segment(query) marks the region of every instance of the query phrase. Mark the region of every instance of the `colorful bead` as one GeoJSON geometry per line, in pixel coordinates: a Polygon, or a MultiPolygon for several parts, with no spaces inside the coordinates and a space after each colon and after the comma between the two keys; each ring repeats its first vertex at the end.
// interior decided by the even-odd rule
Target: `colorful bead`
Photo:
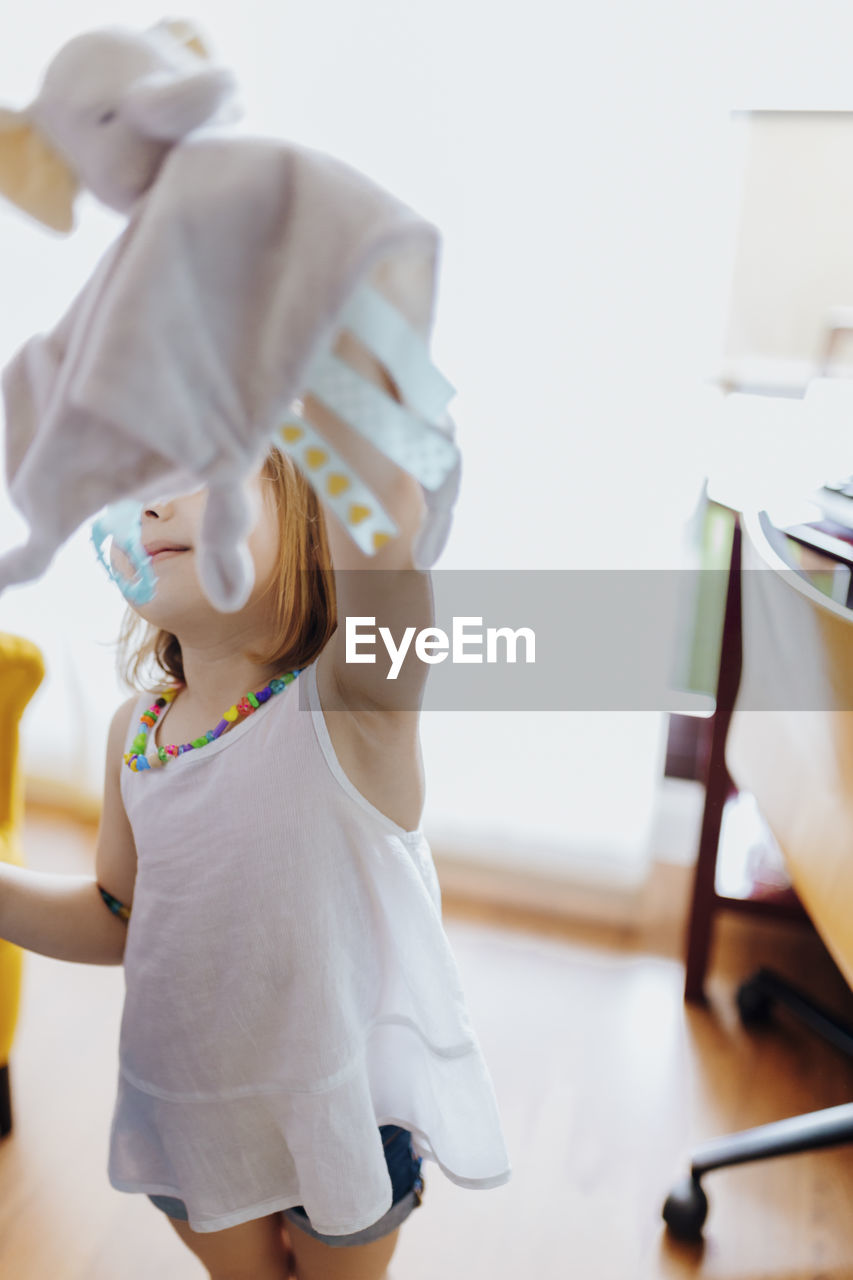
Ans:
{"type": "Polygon", "coordinates": [[[299,675],[299,668],[282,676],[273,678],[267,686],[255,693],[248,693],[226,711],[216,727],[190,742],[179,745],[171,744],[161,747],[154,746],[150,754],[146,754],[149,733],[156,725],[162,709],[173,701],[181,686],[164,690],[155,700],[149,709],[140,716],[140,730],[133,739],[130,751],[123,754],[124,763],[134,772],[163,767],[170,759],[200,748],[217,739],[242,716],[250,715],[273,695],[279,693],[299,675]]]}

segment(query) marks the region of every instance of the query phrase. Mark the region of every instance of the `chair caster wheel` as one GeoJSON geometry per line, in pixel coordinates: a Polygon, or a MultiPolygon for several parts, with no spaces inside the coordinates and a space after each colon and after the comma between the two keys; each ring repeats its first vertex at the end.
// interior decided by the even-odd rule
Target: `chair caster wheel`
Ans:
{"type": "Polygon", "coordinates": [[[707,1198],[699,1182],[694,1177],[687,1177],[671,1191],[664,1204],[662,1215],[670,1232],[676,1239],[684,1241],[695,1241],[700,1239],[708,1210],[707,1198]]]}
{"type": "Polygon", "coordinates": [[[770,1021],[773,1003],[772,999],[759,979],[751,978],[743,982],[737,990],[736,1000],[741,1021],[745,1027],[764,1025],[770,1021]]]}

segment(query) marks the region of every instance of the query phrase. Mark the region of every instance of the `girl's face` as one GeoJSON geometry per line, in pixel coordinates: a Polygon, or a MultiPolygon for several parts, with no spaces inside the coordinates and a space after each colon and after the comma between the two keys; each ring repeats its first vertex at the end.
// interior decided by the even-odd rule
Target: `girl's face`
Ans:
{"type": "MultiPolygon", "coordinates": [[[[186,496],[150,503],[143,507],[141,522],[142,543],[150,557],[157,581],[153,599],[144,604],[133,604],[134,611],[150,623],[178,635],[182,628],[197,622],[236,616],[220,614],[202,592],[197,573],[197,550],[207,494],[204,489],[186,496]]],[[[277,576],[280,557],[279,523],[271,487],[258,472],[250,482],[250,492],[256,504],[257,518],[248,542],[255,570],[255,583],[249,600],[241,612],[251,609],[277,576]]],[[[113,556],[122,558],[116,566],[126,571],[129,566],[121,552],[114,549],[113,556]]]]}

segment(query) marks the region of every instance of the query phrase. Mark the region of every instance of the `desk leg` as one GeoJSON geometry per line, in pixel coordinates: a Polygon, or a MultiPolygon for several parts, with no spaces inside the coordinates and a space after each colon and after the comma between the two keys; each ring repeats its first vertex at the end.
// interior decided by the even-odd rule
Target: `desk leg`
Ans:
{"type": "Polygon", "coordinates": [[[7,1063],[0,1068],[0,1137],[4,1137],[9,1134],[12,1128],[11,1096],[10,1091],[9,1068],[7,1063]]]}
{"type": "Polygon", "coordinates": [[[716,903],[715,879],[718,847],[724,806],[730,792],[731,783],[724,765],[719,762],[724,750],[726,727],[718,725],[720,713],[716,712],[712,726],[709,767],[706,782],[706,794],[695,874],[688,929],[684,999],[691,1002],[705,1003],[704,982],[709,958],[716,903]]]}
{"type": "Polygon", "coordinates": [[[728,583],[724,615],[715,711],[711,720],[705,771],[705,800],[687,935],[686,956],[685,1001],[705,1003],[704,981],[708,965],[716,903],[715,878],[719,839],[724,805],[734,787],[725,764],[725,745],[741,671],[741,595],[740,591],[741,539],[740,524],[736,518],[734,525],[728,583]]]}

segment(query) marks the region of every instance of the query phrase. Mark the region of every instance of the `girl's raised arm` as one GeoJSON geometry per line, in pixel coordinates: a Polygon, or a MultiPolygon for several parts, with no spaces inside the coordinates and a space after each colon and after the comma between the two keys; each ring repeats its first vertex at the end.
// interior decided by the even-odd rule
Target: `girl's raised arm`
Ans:
{"type": "MultiPolygon", "coordinates": [[[[309,394],[305,399],[305,415],[363,479],[398,526],[400,534],[371,556],[361,552],[329,506],[324,506],[335,575],[338,627],[328,646],[340,707],[356,712],[377,710],[417,714],[428,667],[416,658],[412,641],[396,678],[389,678],[393,663],[385,644],[379,640],[379,628],[388,628],[397,647],[409,627],[417,632],[434,624],[433,591],[429,572],[416,570],[411,549],[427,509],[419,483],[366,440],[359,438],[316,398],[309,394]],[[375,662],[347,662],[347,619],[364,618],[359,630],[376,635],[376,644],[359,646],[361,654],[375,654],[375,662]]],[[[399,393],[382,365],[346,331],[339,338],[335,353],[399,402],[399,393]]]]}
{"type": "Polygon", "coordinates": [[[135,879],[135,848],[119,790],[119,774],[134,698],[121,706],[113,717],[108,740],[103,812],[97,839],[96,876],[58,875],[0,863],[0,937],[26,949],[64,960],[97,964],[120,964],[123,959],[127,924],[106,906],[97,884],[129,906],[135,879]]]}

